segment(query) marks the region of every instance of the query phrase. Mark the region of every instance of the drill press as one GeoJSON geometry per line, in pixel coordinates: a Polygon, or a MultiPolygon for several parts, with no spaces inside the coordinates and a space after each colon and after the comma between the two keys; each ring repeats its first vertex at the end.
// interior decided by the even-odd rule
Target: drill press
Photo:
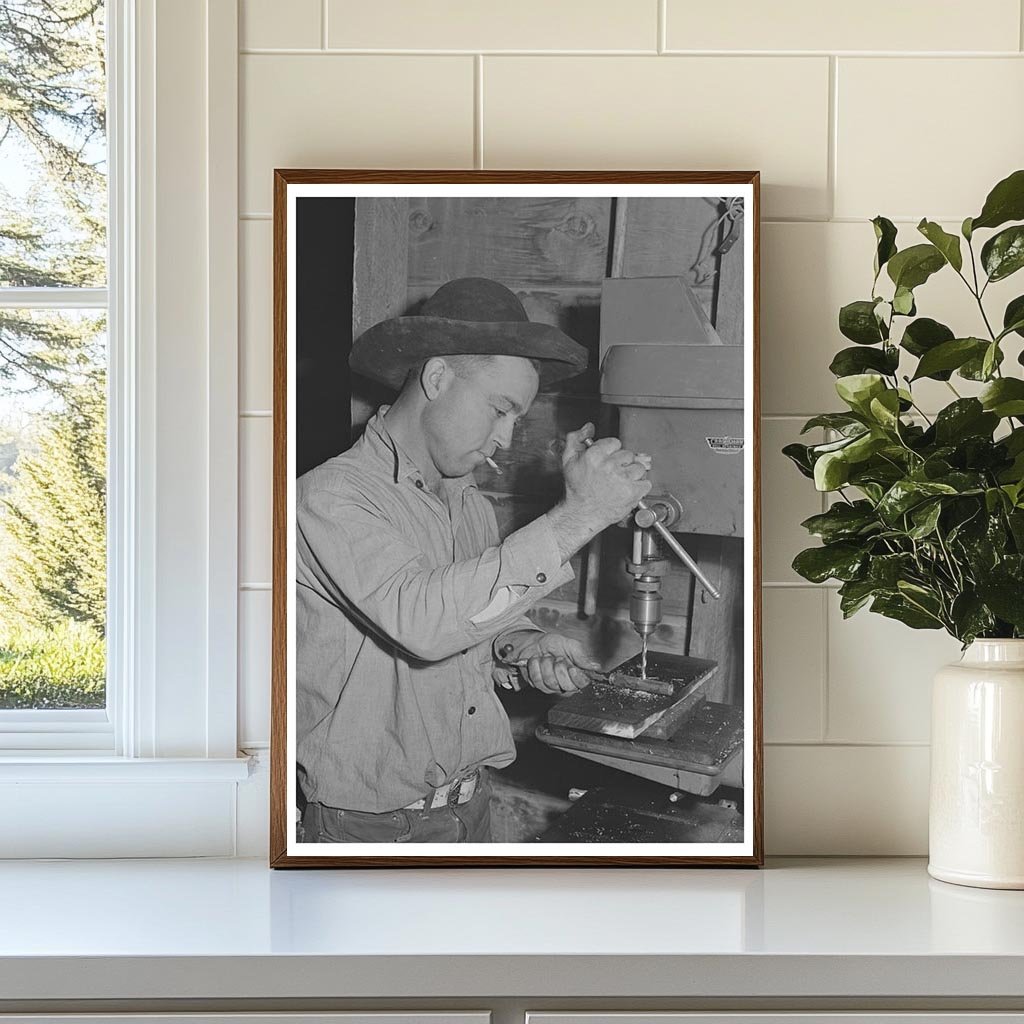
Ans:
{"type": "MultiPolygon", "coordinates": [[[[663,588],[668,577],[681,569],[662,544],[682,562],[691,577],[690,606],[720,597],[717,590],[674,533],[741,537],[743,533],[744,401],[743,348],[723,345],[686,282],[680,278],[617,278],[604,281],[601,312],[601,400],[618,408],[618,435],[627,449],[651,453],[653,490],[623,524],[633,531],[624,569],[632,578],[627,617],[641,641],[641,652],[612,670],[608,684],[598,684],[554,704],[536,736],[547,744],[666,786],[672,795],[693,794],[706,798],[722,785],[742,789],[743,707],[705,698],[719,666],[679,643],[683,650],[648,650],[649,644],[663,622],[663,588]],[[623,697],[614,684],[632,676],[668,682],[665,696],[643,692],[623,697]]],[[[565,827],[544,838],[565,840],[565,827]]],[[[662,822],[665,808],[659,805],[653,816],[662,822]]]]}

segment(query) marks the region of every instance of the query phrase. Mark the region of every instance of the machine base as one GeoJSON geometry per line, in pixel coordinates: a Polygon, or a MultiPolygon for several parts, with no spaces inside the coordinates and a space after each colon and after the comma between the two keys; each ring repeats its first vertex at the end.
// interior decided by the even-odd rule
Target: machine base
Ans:
{"type": "Polygon", "coordinates": [[[587,793],[535,841],[545,843],[731,843],[741,843],[744,837],[743,816],[736,800],[728,799],[717,802],[704,801],[692,796],[681,796],[654,783],[638,781],[634,786],[593,790],[587,793]]]}

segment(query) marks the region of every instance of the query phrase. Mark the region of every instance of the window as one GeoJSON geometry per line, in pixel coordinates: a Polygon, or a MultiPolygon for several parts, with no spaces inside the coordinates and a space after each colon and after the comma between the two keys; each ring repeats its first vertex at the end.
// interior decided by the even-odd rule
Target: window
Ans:
{"type": "MultiPolygon", "coordinates": [[[[230,855],[234,850],[238,790],[249,764],[237,756],[237,506],[238,434],[237,379],[237,4],[230,2],[179,3],[173,0],[80,0],[0,0],[0,119],[10,110],[6,36],[15,15],[38,14],[48,23],[88,11],[105,25],[103,133],[77,137],[71,155],[94,163],[93,172],[109,165],[106,262],[98,243],[91,258],[73,218],[51,206],[49,219],[55,266],[71,264],[67,279],[26,280],[0,276],[0,314],[37,322],[40,336],[56,321],[89,356],[75,370],[106,370],[106,706],[0,709],[0,821],[18,823],[0,831],[0,857],[230,855]]],[[[0,222],[29,213],[22,201],[2,199],[0,222]]],[[[40,76],[33,84],[52,99],[62,97],[59,85],[40,76]]],[[[16,173],[2,164],[0,185],[16,193],[16,173]]],[[[75,556],[101,549],[79,535],[75,556]]],[[[74,648],[75,668],[94,666],[81,648],[74,648]]],[[[65,197],[74,203],[80,186],[61,182],[65,197]]],[[[96,417],[74,424],[85,435],[99,424],[96,417]]],[[[16,250],[0,245],[0,266],[16,250]]],[[[61,101],[86,103],[68,91],[61,101]]]]}
{"type": "Polygon", "coordinates": [[[108,746],[110,735],[106,685],[107,273],[107,60],[105,0],[0,0],[0,237],[0,716],[3,729],[19,733],[27,744],[42,732],[81,733],[74,746],[108,746]]]}

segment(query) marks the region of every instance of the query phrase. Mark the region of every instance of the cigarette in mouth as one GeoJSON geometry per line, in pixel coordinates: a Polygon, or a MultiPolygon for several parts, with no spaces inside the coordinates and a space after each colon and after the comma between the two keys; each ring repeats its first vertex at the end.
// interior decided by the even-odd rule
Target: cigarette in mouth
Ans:
{"type": "Polygon", "coordinates": [[[488,465],[499,475],[503,475],[503,472],[499,466],[495,462],[491,457],[485,455],[485,460],[488,465]]]}

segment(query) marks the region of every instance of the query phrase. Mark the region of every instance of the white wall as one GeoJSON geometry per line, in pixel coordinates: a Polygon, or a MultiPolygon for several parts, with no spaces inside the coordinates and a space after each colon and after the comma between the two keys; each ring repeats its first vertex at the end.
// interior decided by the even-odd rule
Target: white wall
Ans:
{"type": "MultiPolygon", "coordinates": [[[[821,508],[820,498],[778,453],[808,414],[837,407],[826,366],[842,342],[834,325],[840,304],[869,295],[873,234],[867,219],[880,212],[897,221],[905,239],[922,216],[955,223],[978,210],[989,185],[1024,162],[1024,84],[1020,0],[903,0],[862,0],[853,6],[802,0],[763,4],[682,0],[433,0],[241,0],[240,110],[241,126],[241,745],[266,746],[269,712],[271,457],[271,176],[274,166],[761,169],[763,182],[762,347],[764,494],[766,825],[768,853],[926,853],[929,682],[935,668],[959,654],[955,641],[864,614],[843,623],[833,591],[806,585],[788,567],[805,538],[797,523],[821,508]]],[[[920,311],[976,332],[970,308],[946,273],[919,290],[920,311]]],[[[263,853],[263,795],[255,782],[242,795],[242,852],[263,853]]]]}

